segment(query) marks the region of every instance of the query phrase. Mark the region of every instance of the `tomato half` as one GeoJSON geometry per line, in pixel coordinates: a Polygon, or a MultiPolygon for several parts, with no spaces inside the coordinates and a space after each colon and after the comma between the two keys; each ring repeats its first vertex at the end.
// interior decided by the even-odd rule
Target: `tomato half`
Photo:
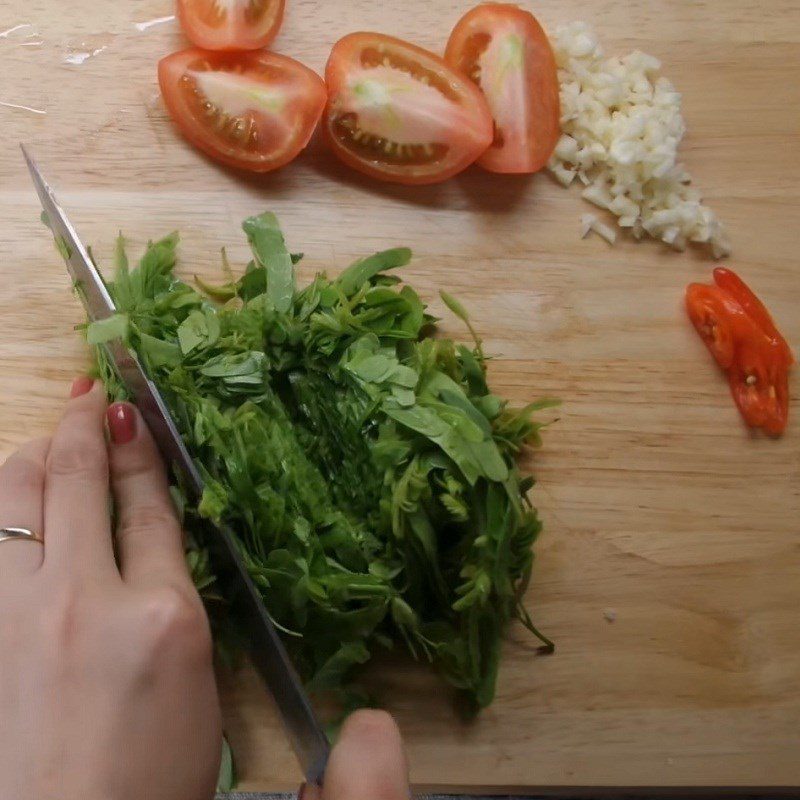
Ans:
{"type": "Polygon", "coordinates": [[[284,13],[284,0],[178,0],[178,14],[182,28],[193,44],[204,49],[234,51],[259,49],[269,44],[277,35],[284,13]]]}
{"type": "Polygon", "coordinates": [[[174,122],[189,141],[215,159],[231,166],[256,172],[266,172],[279,168],[294,159],[311,138],[325,105],[326,93],[322,79],[310,69],[288,57],[265,51],[256,51],[234,54],[189,49],[168,56],[159,62],[158,71],[160,87],[168,110],[174,122]]]}
{"type": "Polygon", "coordinates": [[[377,33],[355,33],[342,38],[333,48],[326,69],[328,96],[324,128],[333,150],[340,159],[357,170],[384,180],[408,184],[426,184],[440,182],[461,171],[478,158],[492,142],[492,124],[489,109],[479,90],[463,76],[450,68],[438,56],[405,41],[377,33]]]}
{"type": "Polygon", "coordinates": [[[483,168],[500,173],[533,173],[546,165],[560,136],[560,107],[557,68],[553,52],[544,30],[532,14],[513,5],[490,3],[478,6],[467,13],[456,25],[447,44],[445,60],[476,83],[487,98],[494,120],[494,136],[492,144],[478,162],[483,168]]]}

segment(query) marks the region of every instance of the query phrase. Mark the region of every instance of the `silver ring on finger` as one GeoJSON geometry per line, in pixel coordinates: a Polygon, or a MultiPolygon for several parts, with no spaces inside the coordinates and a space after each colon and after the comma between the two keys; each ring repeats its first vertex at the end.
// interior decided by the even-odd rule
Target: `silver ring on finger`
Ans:
{"type": "Polygon", "coordinates": [[[10,527],[0,527],[0,544],[6,541],[19,540],[24,540],[36,542],[43,545],[44,541],[42,536],[26,528],[10,527]]]}

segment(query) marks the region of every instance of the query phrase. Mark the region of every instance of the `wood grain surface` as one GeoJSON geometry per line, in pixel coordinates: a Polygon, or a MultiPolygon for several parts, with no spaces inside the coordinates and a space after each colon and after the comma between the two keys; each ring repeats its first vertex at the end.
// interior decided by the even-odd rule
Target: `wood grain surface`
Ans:
{"type": "MultiPolygon", "coordinates": [[[[534,493],[546,523],[528,604],[539,626],[557,640],[557,654],[538,658],[532,640],[515,628],[505,648],[497,702],[471,725],[458,721],[449,694],[427,668],[396,660],[373,665],[367,680],[397,715],[407,739],[414,781],[429,786],[479,789],[596,784],[800,785],[800,409],[795,406],[788,432],[778,441],[746,432],[724,383],[684,316],[681,296],[688,281],[709,278],[712,265],[704,252],[674,254],[655,244],[579,239],[580,198],[545,177],[502,179],[473,169],[443,186],[412,190],[367,182],[345,171],[317,142],[291,167],[266,177],[244,178],[209,162],[175,136],[157,96],[155,61],[185,44],[174,21],[140,31],[133,24],[172,13],[170,0],[5,0],[0,9],[0,31],[24,22],[32,25],[0,39],[0,101],[42,109],[46,116],[0,105],[0,453],[53,427],[72,377],[87,365],[87,351],[71,329],[82,317],[45,229],[16,142],[28,142],[85,239],[106,264],[119,227],[138,245],[173,229],[181,230],[183,272],[214,276],[222,244],[239,264],[247,257],[239,221],[268,207],[280,215],[291,247],[305,250],[302,275],[344,267],[355,256],[395,244],[409,244],[417,257],[404,274],[441,313],[435,290],[443,286],[463,299],[493,354],[492,385],[518,402],[549,394],[565,399],[559,421],[548,430],[544,448],[528,461],[540,480],[534,493]],[[80,65],[66,63],[68,53],[104,49],[80,65]]],[[[791,342],[800,340],[798,237],[800,218],[800,10],[797,1],[626,0],[526,2],[547,27],[582,17],[595,25],[610,53],[638,47],[659,57],[682,94],[689,128],[683,155],[704,195],[730,228],[735,253],[729,262],[763,296],[791,342]]],[[[407,0],[400,4],[353,0],[288,0],[288,18],[274,48],[321,70],[333,41],[356,28],[387,31],[440,51],[469,0],[407,0]]],[[[284,789],[300,778],[264,693],[251,671],[222,675],[226,717],[245,789],[284,789]]],[[[463,337],[462,327],[446,316],[444,332],[463,337]]],[[[797,406],[797,370],[791,392],[797,406]]]]}

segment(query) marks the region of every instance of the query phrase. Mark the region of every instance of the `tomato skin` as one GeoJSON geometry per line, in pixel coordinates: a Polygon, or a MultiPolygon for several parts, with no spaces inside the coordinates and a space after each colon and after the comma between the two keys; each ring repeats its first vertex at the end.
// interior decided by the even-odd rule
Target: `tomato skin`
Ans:
{"type": "Polygon", "coordinates": [[[180,131],[190,142],[215,160],[235,168],[262,173],[277,169],[293,160],[304,148],[312,136],[324,108],[326,93],[323,81],[316,73],[293,59],[267,51],[252,51],[234,54],[190,49],[168,55],[160,61],[158,67],[159,84],[169,114],[180,131]],[[220,117],[212,117],[202,111],[199,102],[185,86],[185,81],[199,73],[204,76],[222,76],[230,85],[223,84],[222,92],[243,104],[246,110],[227,117],[235,119],[246,113],[248,122],[257,135],[258,144],[250,146],[232,136],[225,137],[218,124],[220,117]],[[255,90],[262,90],[281,106],[280,111],[259,109],[253,97],[255,90]],[[237,81],[249,81],[245,89],[236,90],[237,81]]]}
{"type": "Polygon", "coordinates": [[[463,16],[452,32],[445,51],[446,62],[470,77],[486,95],[495,123],[494,142],[477,162],[491,172],[520,174],[537,172],[546,165],[560,137],[560,101],[556,61],[549,41],[542,27],[532,14],[514,5],[499,3],[486,3],[476,7],[463,16]]]}
{"type": "Polygon", "coordinates": [[[724,268],[714,270],[715,285],[690,284],[686,292],[686,305],[691,321],[717,362],[727,373],[732,396],[746,424],[774,435],[781,435],[787,426],[789,398],[788,375],[793,359],[789,346],[779,332],[764,305],[736,273],[724,268]]]}
{"type": "Polygon", "coordinates": [[[421,185],[441,182],[464,170],[484,152],[492,141],[492,122],[487,103],[477,88],[463,76],[453,70],[438,56],[404,40],[378,33],[358,32],[344,37],[335,44],[328,60],[325,75],[329,95],[323,122],[326,139],[335,155],[347,165],[367,175],[384,181],[410,185],[421,185]],[[358,144],[371,140],[395,148],[394,153],[421,147],[433,148],[434,154],[429,160],[394,158],[377,150],[370,152],[358,144]],[[415,123],[424,125],[417,144],[393,141],[392,135],[370,127],[388,121],[407,136],[413,134],[415,123]],[[344,137],[340,126],[347,117],[354,117],[358,135],[365,134],[362,138],[344,137]],[[378,63],[369,61],[377,54],[388,60],[378,63]],[[402,61],[402,71],[388,62],[402,61]],[[368,118],[362,132],[362,113],[368,118]],[[424,114],[427,109],[441,112],[424,114]]]}
{"type": "Polygon", "coordinates": [[[243,10],[238,7],[232,11],[223,12],[223,17],[220,21],[214,11],[215,0],[178,0],[177,7],[178,17],[182,28],[186,35],[195,46],[206,50],[231,52],[260,49],[270,44],[278,34],[282,23],[286,0],[269,0],[262,19],[257,22],[248,22],[242,18],[243,10]],[[229,17],[231,13],[235,14],[234,18],[229,17]]]}

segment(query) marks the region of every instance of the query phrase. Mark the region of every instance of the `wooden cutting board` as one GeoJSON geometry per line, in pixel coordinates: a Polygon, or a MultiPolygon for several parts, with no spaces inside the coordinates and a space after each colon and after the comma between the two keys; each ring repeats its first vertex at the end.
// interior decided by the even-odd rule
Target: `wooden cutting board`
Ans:
{"type": "MultiPolygon", "coordinates": [[[[750,434],[741,424],[722,378],[684,317],[681,294],[688,281],[709,279],[712,265],[705,252],[671,253],[656,244],[578,238],[582,201],[544,176],[502,179],[474,169],[438,188],[406,189],[364,181],[341,168],[316,142],[298,162],[272,176],[244,178],[211,164],[176,137],[157,98],[156,59],[185,45],[174,21],[137,31],[135,24],[173,13],[169,0],[116,3],[7,0],[0,15],[0,28],[30,24],[0,39],[0,101],[44,109],[46,116],[0,105],[0,450],[4,456],[23,440],[51,430],[73,377],[87,366],[87,352],[71,329],[82,316],[46,233],[15,142],[28,142],[86,240],[106,264],[118,228],[136,244],[179,228],[184,272],[215,276],[223,244],[235,263],[247,258],[239,221],[266,208],[279,213],[291,247],[305,251],[304,278],[321,269],[337,270],[358,255],[395,244],[411,244],[417,257],[404,274],[441,313],[436,289],[445,286],[467,304],[491,354],[493,386],[520,403],[545,394],[564,398],[560,419],[547,433],[544,448],[527,461],[540,479],[534,496],[547,523],[527,604],[539,626],[557,640],[557,654],[539,658],[532,640],[516,628],[507,642],[496,703],[471,725],[458,721],[447,692],[427,668],[396,660],[375,665],[368,680],[398,717],[408,742],[414,781],[427,785],[485,790],[557,785],[684,784],[775,785],[800,784],[800,406],[781,441],[750,434]],[[81,65],[66,62],[68,54],[96,52],[81,65]]],[[[800,17],[796,0],[630,1],[544,0],[534,9],[547,27],[583,17],[594,24],[610,53],[639,47],[659,57],[685,99],[685,160],[708,201],[730,228],[735,251],[729,262],[765,299],[791,342],[800,342],[800,269],[797,256],[800,172],[800,17]]],[[[383,30],[440,51],[468,0],[415,0],[386,4],[355,0],[288,0],[288,19],[275,47],[321,70],[332,42],[353,29],[383,30]]],[[[247,669],[223,676],[226,717],[245,789],[292,788],[300,778],[259,684],[247,669]]],[[[442,326],[448,335],[465,335],[449,315],[442,326]]]]}

